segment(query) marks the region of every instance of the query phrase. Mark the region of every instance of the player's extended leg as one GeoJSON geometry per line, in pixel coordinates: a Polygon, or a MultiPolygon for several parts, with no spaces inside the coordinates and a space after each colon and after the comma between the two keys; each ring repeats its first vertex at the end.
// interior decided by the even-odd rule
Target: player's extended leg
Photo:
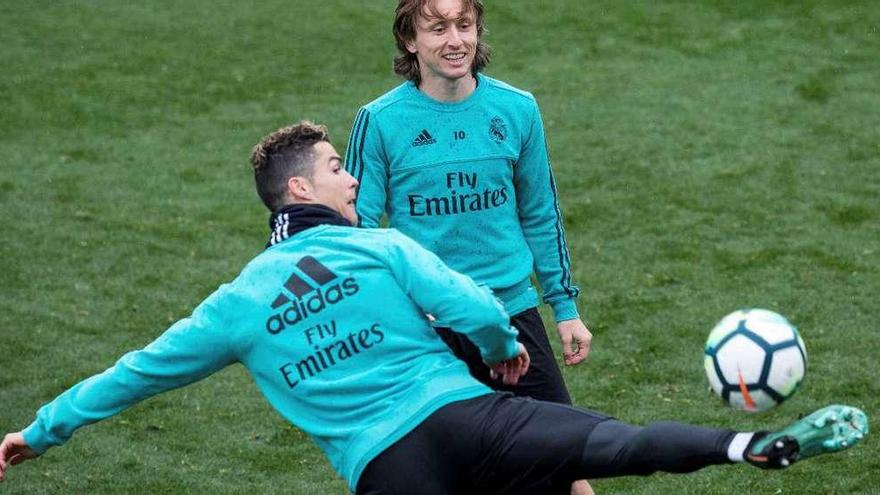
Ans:
{"type": "Polygon", "coordinates": [[[445,405],[369,464],[358,485],[357,494],[383,494],[436,493],[521,495],[563,491],[576,479],[650,474],[657,471],[684,473],[715,464],[727,464],[748,458],[749,462],[764,467],[784,467],[783,458],[791,462],[823,453],[840,451],[857,443],[868,433],[868,421],[863,411],[848,406],[828,406],[776,432],[752,434],[661,421],[644,427],[629,425],[595,412],[563,405],[498,394],[491,394],[445,405]],[[786,458],[776,455],[776,451],[788,453],[786,458]],[[754,459],[766,455],[769,460],[754,459]]]}

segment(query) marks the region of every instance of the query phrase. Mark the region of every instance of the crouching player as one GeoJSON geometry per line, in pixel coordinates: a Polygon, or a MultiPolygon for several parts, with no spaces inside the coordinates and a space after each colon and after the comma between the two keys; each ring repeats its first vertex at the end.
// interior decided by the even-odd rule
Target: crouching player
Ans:
{"type": "Polygon", "coordinates": [[[302,122],[269,135],[256,146],[252,155],[257,191],[272,213],[269,245],[233,281],[220,287],[193,311],[145,348],[125,354],[113,367],[70,388],[38,411],[34,422],[22,431],[8,434],[0,445],[0,480],[9,468],[68,440],[78,427],[112,416],[150,396],[200,380],[232,363],[243,363],[275,410],[311,436],[352,491],[359,494],[546,493],[566,488],[576,479],[645,474],[657,471],[688,472],[710,465],[747,461],[761,468],[782,468],[797,460],[850,447],[867,433],[867,417],[855,408],[831,405],[777,432],[747,433],[662,422],[643,427],[632,426],[596,412],[499,393],[476,381],[427,323],[426,313],[435,314],[474,342],[491,368],[512,385],[528,370],[529,359],[502,307],[490,292],[443,264],[437,257],[394,230],[357,229],[354,201],[358,184],[343,168],[324,127],[302,122]]]}

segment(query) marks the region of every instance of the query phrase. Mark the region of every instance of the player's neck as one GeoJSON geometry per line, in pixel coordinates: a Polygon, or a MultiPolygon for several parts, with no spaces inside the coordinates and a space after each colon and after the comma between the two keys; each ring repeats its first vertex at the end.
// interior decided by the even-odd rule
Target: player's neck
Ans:
{"type": "Polygon", "coordinates": [[[423,77],[419,85],[419,90],[435,100],[448,103],[458,102],[464,100],[472,94],[476,88],[477,84],[476,78],[471,74],[464,77],[456,79],[449,79],[437,77],[423,77]]]}

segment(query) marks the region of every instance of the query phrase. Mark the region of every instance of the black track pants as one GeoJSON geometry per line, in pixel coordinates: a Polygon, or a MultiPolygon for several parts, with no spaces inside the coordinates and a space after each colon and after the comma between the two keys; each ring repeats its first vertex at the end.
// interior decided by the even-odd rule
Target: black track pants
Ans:
{"type": "Polygon", "coordinates": [[[630,475],[647,475],[657,471],[688,472],[710,465],[729,462],[725,451],[735,432],[667,422],[654,423],[646,427],[628,425],[598,413],[567,406],[496,393],[446,405],[370,462],[359,480],[357,495],[391,494],[452,495],[485,494],[531,494],[564,493],[574,480],[630,475]]]}

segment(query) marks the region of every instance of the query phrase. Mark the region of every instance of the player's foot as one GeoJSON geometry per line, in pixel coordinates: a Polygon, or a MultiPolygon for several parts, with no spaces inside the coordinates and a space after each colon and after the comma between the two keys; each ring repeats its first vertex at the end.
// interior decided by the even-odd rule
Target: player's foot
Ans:
{"type": "Polygon", "coordinates": [[[854,407],[839,405],[832,405],[819,410],[801,419],[778,431],[761,434],[757,433],[747,449],[745,457],[748,462],[756,466],[767,469],[777,469],[784,468],[799,460],[825,453],[837,452],[853,446],[868,434],[868,422],[865,413],[854,407]]]}

